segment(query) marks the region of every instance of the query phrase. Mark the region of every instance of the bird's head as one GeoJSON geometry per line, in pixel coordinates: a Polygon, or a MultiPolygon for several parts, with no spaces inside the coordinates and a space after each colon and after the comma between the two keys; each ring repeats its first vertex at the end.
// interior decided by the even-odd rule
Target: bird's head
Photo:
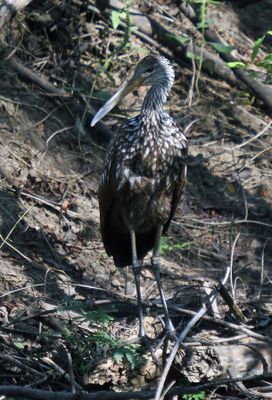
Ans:
{"type": "Polygon", "coordinates": [[[114,108],[117,103],[134,90],[142,86],[156,86],[154,85],[162,86],[168,88],[172,86],[174,79],[174,70],[169,61],[165,57],[159,56],[155,56],[149,55],[142,59],[137,65],[134,74],[131,79],[122,86],[105,104],[96,114],[91,122],[91,126],[93,126],[105,116],[109,112],[114,108]]]}

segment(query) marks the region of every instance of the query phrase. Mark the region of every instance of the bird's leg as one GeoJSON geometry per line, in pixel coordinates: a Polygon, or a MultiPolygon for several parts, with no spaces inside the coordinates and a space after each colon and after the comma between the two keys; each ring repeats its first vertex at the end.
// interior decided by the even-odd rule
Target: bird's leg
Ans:
{"type": "Polygon", "coordinates": [[[174,334],[175,333],[175,329],[170,319],[166,301],[163,290],[161,281],[160,272],[160,240],[162,235],[163,227],[161,224],[157,229],[152,259],[152,267],[155,277],[159,291],[161,300],[163,306],[165,318],[165,323],[166,331],[170,333],[170,334],[174,334]]]}
{"type": "Polygon", "coordinates": [[[142,261],[139,260],[137,256],[136,239],[135,231],[132,229],[130,229],[131,244],[132,254],[132,264],[135,281],[136,290],[137,296],[137,300],[139,319],[139,326],[140,324],[139,333],[139,337],[141,338],[145,337],[144,321],[143,314],[143,310],[141,296],[140,281],[141,271],[142,261]]]}

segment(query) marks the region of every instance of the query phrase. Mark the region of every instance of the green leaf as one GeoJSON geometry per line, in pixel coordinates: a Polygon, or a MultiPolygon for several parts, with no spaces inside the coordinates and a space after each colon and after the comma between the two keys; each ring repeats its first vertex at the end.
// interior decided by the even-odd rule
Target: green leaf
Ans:
{"type": "Polygon", "coordinates": [[[102,311],[92,311],[85,313],[85,318],[90,321],[92,321],[104,323],[108,323],[112,321],[113,319],[113,317],[106,312],[101,310],[102,311]]]}
{"type": "Polygon", "coordinates": [[[272,66],[272,54],[268,54],[263,60],[256,64],[259,66],[261,66],[267,69],[271,68],[272,66]]]}
{"type": "Polygon", "coordinates": [[[202,21],[196,25],[197,29],[207,29],[209,27],[209,23],[205,21],[202,21]]]}
{"type": "Polygon", "coordinates": [[[190,41],[190,37],[186,36],[183,36],[176,34],[169,33],[164,36],[168,39],[172,39],[176,41],[178,43],[182,45],[187,45],[190,41]]]}
{"type": "Polygon", "coordinates": [[[130,32],[134,33],[137,32],[138,28],[137,26],[131,26],[130,28],[130,32]]]}
{"type": "Polygon", "coordinates": [[[187,53],[186,51],[186,56],[187,58],[200,61],[201,58],[199,58],[201,57],[196,55],[192,52],[188,51],[187,53]]]}
{"type": "Polygon", "coordinates": [[[254,61],[256,58],[259,52],[261,46],[264,40],[266,35],[264,35],[262,36],[256,40],[252,51],[251,57],[251,61],[254,61]]]}
{"type": "Polygon", "coordinates": [[[119,26],[120,20],[120,12],[116,11],[113,10],[111,14],[111,18],[113,27],[115,30],[119,26]]]}
{"type": "Polygon", "coordinates": [[[117,11],[113,10],[111,14],[111,18],[113,27],[115,29],[117,29],[121,21],[121,19],[126,17],[126,12],[124,11],[117,11]]]}
{"type": "Polygon", "coordinates": [[[113,94],[106,90],[99,90],[101,91],[97,91],[94,93],[95,97],[104,101],[108,100],[112,95],[113,94]]]}
{"type": "Polygon", "coordinates": [[[199,391],[201,392],[197,392],[192,394],[184,394],[182,397],[183,400],[205,400],[206,396],[206,393],[203,391],[199,391]]]}
{"type": "Polygon", "coordinates": [[[230,68],[246,68],[247,66],[246,64],[240,61],[232,61],[234,62],[229,62],[225,64],[230,68]]]}
{"type": "Polygon", "coordinates": [[[209,43],[217,52],[225,54],[232,53],[230,52],[236,48],[234,46],[230,46],[224,45],[220,43],[215,42],[211,42],[209,43]]]}
{"type": "Polygon", "coordinates": [[[272,61],[272,54],[268,54],[264,59],[263,61],[272,61]]]}
{"type": "Polygon", "coordinates": [[[196,25],[198,29],[203,29],[203,28],[205,29],[209,27],[214,21],[212,19],[206,18],[205,20],[201,21],[196,25]]]}
{"type": "Polygon", "coordinates": [[[135,352],[128,348],[126,348],[125,351],[125,356],[130,365],[132,369],[134,369],[138,366],[138,362],[135,352]]]}
{"type": "Polygon", "coordinates": [[[16,347],[16,348],[20,349],[24,349],[25,345],[23,343],[19,342],[14,342],[14,344],[16,347]]]}
{"type": "Polygon", "coordinates": [[[120,363],[122,360],[124,356],[124,349],[122,348],[116,348],[113,354],[113,358],[116,363],[120,363]]]}

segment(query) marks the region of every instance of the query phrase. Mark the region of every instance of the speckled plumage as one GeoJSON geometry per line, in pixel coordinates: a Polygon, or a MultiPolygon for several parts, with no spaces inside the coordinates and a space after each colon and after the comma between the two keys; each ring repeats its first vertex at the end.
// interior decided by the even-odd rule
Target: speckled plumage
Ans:
{"type": "Polygon", "coordinates": [[[135,72],[136,76],[138,71],[146,75],[144,84],[151,86],[144,100],[141,113],[127,122],[121,129],[112,142],[107,153],[105,167],[99,190],[99,200],[102,237],[107,254],[113,256],[116,265],[121,267],[132,264],[131,244],[129,229],[136,231],[137,257],[141,260],[154,245],[157,227],[163,224],[163,232],[166,231],[175,212],[182,193],[186,175],[186,163],[187,151],[186,138],[168,114],[163,111],[163,107],[174,81],[174,71],[168,60],[162,57],[148,56],[138,64],[135,72]],[[152,70],[149,79],[148,70],[152,70]]]}

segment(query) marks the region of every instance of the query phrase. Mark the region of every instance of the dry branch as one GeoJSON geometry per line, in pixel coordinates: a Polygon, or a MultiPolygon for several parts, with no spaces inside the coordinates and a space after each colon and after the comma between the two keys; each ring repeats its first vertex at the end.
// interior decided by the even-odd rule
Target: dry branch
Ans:
{"type": "MultiPolygon", "coordinates": [[[[25,397],[30,399],[47,400],[129,400],[133,399],[146,400],[154,398],[155,390],[127,392],[97,391],[92,393],[80,392],[75,394],[64,391],[55,392],[37,389],[28,388],[14,385],[10,386],[0,386],[0,394],[8,396],[12,396],[25,397]]],[[[201,390],[217,387],[230,384],[237,382],[241,382],[254,381],[258,379],[268,379],[272,377],[272,373],[265,373],[267,374],[241,377],[230,379],[219,379],[209,382],[201,384],[188,386],[180,386],[171,388],[166,395],[173,396],[183,394],[195,393],[201,390]]]]}
{"type": "Polygon", "coordinates": [[[32,0],[6,0],[0,6],[0,29],[4,27],[16,14],[19,11],[27,6],[32,0]]]}
{"type": "MultiPolygon", "coordinates": [[[[270,85],[266,85],[254,79],[251,79],[248,73],[241,69],[238,68],[233,70],[235,74],[239,79],[242,82],[247,86],[250,90],[254,94],[264,103],[270,114],[272,114],[272,88],[270,85]]],[[[210,41],[216,42],[222,44],[223,44],[221,39],[219,35],[212,30],[208,28],[205,33],[205,37],[210,41]]],[[[219,55],[227,62],[237,61],[237,59],[230,54],[226,53],[223,53],[219,55]]]]}
{"type": "MultiPolygon", "coordinates": [[[[30,69],[26,67],[17,61],[13,59],[8,61],[20,77],[27,81],[29,81],[47,92],[56,96],[60,97],[63,104],[66,97],[70,102],[72,97],[71,95],[63,90],[58,88],[53,85],[44,77],[38,75],[30,69]]],[[[108,128],[103,122],[99,122],[98,128],[92,128],[92,137],[100,144],[108,143],[112,136],[111,132],[108,128]],[[99,130],[100,135],[96,134],[99,130]]],[[[83,95],[81,95],[80,98],[84,105],[88,110],[88,112],[94,115],[95,111],[83,95]]],[[[82,115],[84,113],[84,109],[75,102],[73,105],[77,112],[82,115]]]]}
{"type": "MultiPolygon", "coordinates": [[[[193,53],[196,58],[202,57],[203,61],[202,67],[207,73],[211,73],[216,76],[232,84],[237,82],[236,76],[242,82],[263,102],[270,113],[272,113],[272,91],[271,87],[255,80],[250,78],[249,74],[245,71],[238,69],[233,70],[226,66],[225,62],[233,61],[237,61],[231,54],[221,54],[219,56],[194,44],[193,46],[179,43],[173,34],[155,20],[148,16],[143,15],[136,8],[130,8],[131,17],[134,25],[136,25],[139,31],[150,37],[155,37],[159,43],[170,49],[181,64],[190,60],[189,53],[193,53]]],[[[222,43],[221,37],[211,29],[205,29],[205,36],[207,40],[222,43]]],[[[188,18],[195,22],[195,15],[192,8],[187,6],[182,2],[181,9],[188,18]]],[[[123,8],[123,3],[119,0],[108,0],[108,7],[119,10],[123,8]]]]}
{"type": "MultiPolygon", "coordinates": [[[[234,69],[233,71],[238,78],[259,98],[260,98],[268,109],[271,114],[272,112],[272,90],[271,86],[265,85],[251,78],[247,72],[240,69],[234,69]]],[[[208,29],[205,29],[205,37],[207,41],[211,42],[215,42],[224,45],[224,44],[219,34],[209,27],[208,29]]],[[[193,10],[191,6],[187,5],[182,2],[180,8],[186,17],[190,19],[193,23],[197,23],[196,15],[193,10]]],[[[221,53],[220,56],[225,62],[237,61],[237,59],[228,53],[221,53]]]]}
{"type": "Polygon", "coordinates": [[[59,96],[70,96],[64,90],[60,89],[59,89],[54,86],[44,78],[38,75],[28,68],[24,66],[18,62],[14,60],[10,61],[12,66],[20,76],[22,76],[24,79],[29,81],[35,84],[41,88],[49,92],[59,96]]]}
{"type": "MultiPolygon", "coordinates": [[[[210,73],[211,71],[210,64],[213,63],[213,74],[231,83],[235,83],[236,78],[232,70],[226,66],[224,62],[217,55],[213,54],[205,49],[201,50],[199,46],[194,45],[192,50],[189,45],[178,43],[173,34],[152,18],[141,13],[136,8],[130,7],[130,14],[134,25],[137,27],[139,31],[150,37],[156,38],[159,43],[173,51],[176,58],[176,61],[182,65],[191,63],[191,60],[188,54],[194,52],[196,57],[200,57],[200,53],[202,53],[203,60],[208,63],[203,62],[203,69],[210,73]]],[[[119,10],[123,8],[123,3],[119,0],[109,0],[107,6],[113,9],[117,9],[119,10]]]]}

